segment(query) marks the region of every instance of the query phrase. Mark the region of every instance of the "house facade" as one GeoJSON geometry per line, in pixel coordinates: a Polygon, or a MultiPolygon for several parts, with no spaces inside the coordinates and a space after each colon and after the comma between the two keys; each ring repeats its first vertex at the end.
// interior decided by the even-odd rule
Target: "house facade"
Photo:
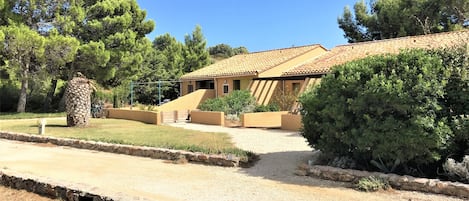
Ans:
{"type": "MultiPolygon", "coordinates": [[[[405,37],[383,40],[340,45],[328,50],[320,45],[313,45],[280,49],[239,55],[229,58],[187,74],[181,77],[181,93],[185,95],[200,89],[213,90],[214,97],[224,96],[235,90],[249,90],[256,99],[258,104],[266,105],[276,98],[284,98],[291,95],[295,98],[309,88],[320,83],[321,77],[330,72],[333,67],[344,63],[374,55],[387,54],[398,54],[401,50],[414,48],[431,49],[450,47],[462,44],[469,44],[469,29],[451,32],[405,37]]],[[[298,106],[294,100],[286,110],[298,111],[298,106]]]]}
{"type": "Polygon", "coordinates": [[[285,89],[293,90],[301,87],[302,83],[298,82],[282,81],[281,77],[283,72],[293,67],[304,63],[328,51],[320,45],[305,46],[288,48],[238,55],[232,57],[184,75],[180,78],[182,96],[200,89],[213,89],[215,92],[215,97],[225,96],[234,90],[250,90],[259,104],[268,104],[277,89],[282,86],[288,85],[285,89]]]}

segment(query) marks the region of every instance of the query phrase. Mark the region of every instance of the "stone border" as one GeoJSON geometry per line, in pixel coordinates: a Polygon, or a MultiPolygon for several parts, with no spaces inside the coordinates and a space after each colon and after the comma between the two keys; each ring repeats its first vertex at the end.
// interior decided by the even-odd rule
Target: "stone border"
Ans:
{"type": "Polygon", "coordinates": [[[233,155],[232,154],[226,155],[204,154],[199,152],[193,152],[150,147],[115,144],[100,142],[81,140],[64,138],[60,138],[27,134],[11,132],[0,131],[0,138],[19,141],[38,143],[48,143],[60,146],[65,146],[77,148],[120,154],[158,159],[172,160],[176,161],[177,160],[184,159],[189,162],[206,164],[207,165],[213,165],[227,167],[243,167],[250,163],[250,161],[240,161],[240,158],[233,155]]]}
{"type": "Polygon", "coordinates": [[[455,182],[441,181],[437,179],[416,178],[411,176],[402,176],[394,174],[387,174],[376,172],[361,171],[350,169],[344,169],[327,166],[314,165],[306,169],[306,175],[323,179],[336,181],[357,183],[360,178],[371,176],[379,177],[387,180],[392,187],[398,189],[403,190],[418,191],[432,193],[441,194],[463,198],[469,198],[469,185],[461,183],[455,182]]]}
{"type": "Polygon", "coordinates": [[[54,199],[58,199],[70,201],[90,200],[97,201],[112,201],[113,199],[109,197],[95,194],[76,189],[71,188],[64,185],[47,183],[28,178],[28,179],[23,178],[18,176],[9,175],[5,173],[0,171],[0,184],[7,187],[20,190],[24,190],[50,198],[54,199]]]}

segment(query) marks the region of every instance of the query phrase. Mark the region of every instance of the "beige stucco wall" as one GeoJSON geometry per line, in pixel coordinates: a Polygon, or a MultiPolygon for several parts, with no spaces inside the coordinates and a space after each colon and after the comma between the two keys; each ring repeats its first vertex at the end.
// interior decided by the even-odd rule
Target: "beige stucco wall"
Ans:
{"type": "Polygon", "coordinates": [[[253,78],[252,76],[249,76],[245,77],[233,77],[221,78],[217,78],[215,84],[217,92],[218,97],[222,97],[226,95],[228,95],[223,93],[223,87],[225,84],[225,82],[228,86],[228,90],[229,88],[228,94],[232,92],[233,90],[233,80],[240,80],[240,89],[243,90],[247,90],[251,81],[253,78]]]}
{"type": "Polygon", "coordinates": [[[285,80],[281,81],[280,86],[278,88],[280,91],[283,87],[285,91],[285,94],[293,94],[297,96],[299,94],[297,94],[301,89],[305,81],[306,80],[300,79],[302,80],[285,80]],[[293,83],[299,83],[299,87],[297,92],[296,90],[296,94],[295,91],[293,89],[293,83]]]}
{"type": "MultiPolygon", "coordinates": [[[[225,84],[225,80],[228,85],[229,89],[229,93],[234,90],[233,89],[233,80],[240,80],[240,86],[241,90],[247,90],[251,81],[254,77],[252,76],[246,76],[242,77],[232,77],[220,78],[216,78],[214,82],[216,92],[214,98],[216,95],[221,96],[227,95],[223,93],[223,85],[225,84]]],[[[182,89],[181,94],[183,95],[187,95],[188,93],[188,85],[193,85],[194,92],[195,90],[196,92],[196,81],[183,80],[181,83],[182,89]]]]}
{"type": "Polygon", "coordinates": [[[220,112],[202,111],[194,110],[190,112],[191,118],[191,122],[194,123],[204,124],[213,125],[217,125],[224,126],[224,112],[220,112]]]}
{"type": "Polygon", "coordinates": [[[202,89],[195,91],[192,93],[179,97],[179,98],[172,101],[164,104],[158,107],[157,108],[158,111],[164,111],[185,110],[193,110],[197,109],[198,106],[206,100],[215,97],[215,92],[214,90],[206,89],[202,89]]]}
{"type": "Polygon", "coordinates": [[[139,121],[141,122],[153,124],[160,125],[161,123],[160,113],[156,112],[148,111],[135,110],[119,109],[108,108],[107,111],[107,118],[123,119],[139,121]]]}
{"type": "Polygon", "coordinates": [[[281,117],[281,129],[286,130],[299,131],[301,128],[302,126],[301,117],[302,119],[301,115],[289,114],[282,114],[281,117]]]}
{"type": "Polygon", "coordinates": [[[241,124],[242,122],[242,127],[248,127],[267,128],[280,128],[281,126],[281,116],[282,114],[286,114],[289,112],[285,111],[281,111],[279,112],[269,112],[249,113],[241,114],[240,118],[241,124]]]}

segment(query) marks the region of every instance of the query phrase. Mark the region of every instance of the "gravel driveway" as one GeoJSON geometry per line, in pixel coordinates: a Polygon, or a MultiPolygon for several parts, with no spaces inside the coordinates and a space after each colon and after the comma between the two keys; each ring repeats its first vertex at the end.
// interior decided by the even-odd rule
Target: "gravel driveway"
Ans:
{"type": "Polygon", "coordinates": [[[167,161],[64,147],[4,140],[0,140],[0,167],[5,173],[25,175],[32,178],[44,181],[52,181],[77,187],[88,192],[110,196],[120,200],[173,200],[208,201],[214,200],[221,201],[278,201],[341,200],[360,201],[401,200],[405,201],[440,200],[461,200],[445,196],[405,191],[391,191],[371,193],[360,192],[344,187],[346,184],[293,175],[296,166],[311,157],[311,150],[306,144],[302,137],[293,132],[285,132],[277,130],[269,130],[238,128],[234,129],[214,126],[180,123],[170,125],[173,126],[207,131],[226,132],[232,136],[234,141],[240,148],[253,151],[261,154],[261,160],[252,168],[229,168],[192,164],[173,164],[167,161]]]}

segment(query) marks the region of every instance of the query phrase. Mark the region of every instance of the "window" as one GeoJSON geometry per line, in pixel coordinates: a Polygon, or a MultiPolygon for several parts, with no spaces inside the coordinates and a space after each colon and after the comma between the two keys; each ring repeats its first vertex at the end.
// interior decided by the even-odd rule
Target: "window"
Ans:
{"type": "Polygon", "coordinates": [[[228,94],[229,92],[229,85],[228,84],[224,84],[223,87],[223,92],[224,94],[228,94]]]}
{"type": "Polygon", "coordinates": [[[295,93],[295,94],[299,92],[300,88],[300,83],[292,83],[292,90],[294,91],[291,91],[295,93]]]}
{"type": "Polygon", "coordinates": [[[193,92],[194,88],[193,90],[193,85],[191,84],[189,85],[188,86],[188,91],[187,89],[188,92],[186,93],[190,93],[193,92]]]}
{"type": "Polygon", "coordinates": [[[240,80],[233,80],[233,90],[240,90],[241,89],[241,85],[240,80]]]}

